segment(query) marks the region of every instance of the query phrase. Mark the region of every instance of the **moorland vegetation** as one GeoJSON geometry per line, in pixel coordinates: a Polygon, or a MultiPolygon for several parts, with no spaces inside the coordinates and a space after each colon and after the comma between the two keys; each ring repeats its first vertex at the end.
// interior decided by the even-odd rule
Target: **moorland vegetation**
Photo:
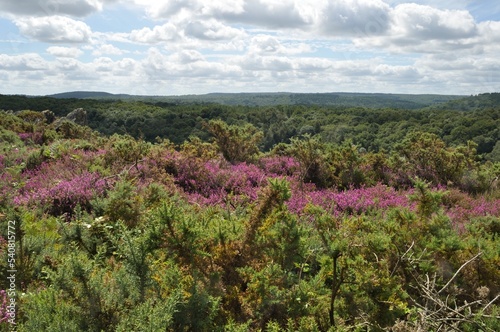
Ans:
{"type": "MultiPolygon", "coordinates": [[[[210,104],[171,104],[137,101],[36,98],[2,96],[0,119],[0,225],[5,235],[9,224],[15,223],[17,331],[500,331],[500,107],[493,105],[464,110],[428,108],[415,110],[291,105],[257,107],[210,104]],[[86,109],[88,127],[63,118],[76,107],[86,109]],[[47,108],[59,119],[48,116],[47,108]]],[[[0,239],[1,289],[8,289],[9,243],[4,235],[0,239]]],[[[7,312],[8,296],[4,290],[0,294],[0,331],[10,331],[7,312]]]]}

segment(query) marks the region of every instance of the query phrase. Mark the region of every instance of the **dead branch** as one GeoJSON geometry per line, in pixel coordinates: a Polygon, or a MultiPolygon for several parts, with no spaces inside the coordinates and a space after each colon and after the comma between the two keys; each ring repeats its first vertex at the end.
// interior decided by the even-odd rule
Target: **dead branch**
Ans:
{"type": "Polygon", "coordinates": [[[475,260],[477,258],[482,255],[482,252],[479,252],[479,253],[469,260],[463,264],[462,265],[456,272],[448,282],[443,288],[436,293],[439,294],[447,288],[456,277],[463,268],[471,262],[475,260]]]}

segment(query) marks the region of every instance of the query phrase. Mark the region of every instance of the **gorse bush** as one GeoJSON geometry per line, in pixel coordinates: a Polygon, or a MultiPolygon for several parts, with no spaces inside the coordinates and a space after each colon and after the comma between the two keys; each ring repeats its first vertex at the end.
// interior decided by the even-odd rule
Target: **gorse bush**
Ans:
{"type": "Polygon", "coordinates": [[[207,129],[214,137],[220,151],[227,160],[232,163],[252,160],[259,151],[259,147],[258,146],[263,137],[263,133],[257,130],[253,125],[247,124],[243,126],[229,125],[222,121],[218,120],[211,120],[206,125],[207,129]]]}
{"type": "MultiPolygon", "coordinates": [[[[214,141],[193,137],[181,144],[159,139],[155,144],[127,135],[99,136],[84,127],[69,126],[50,140],[34,139],[33,133],[50,132],[55,124],[44,121],[37,113],[26,112],[20,117],[10,114],[0,118],[0,186],[0,265],[2,289],[7,289],[9,244],[7,240],[9,220],[16,221],[17,331],[439,331],[495,331],[499,330],[500,196],[498,189],[498,163],[482,162],[473,143],[451,146],[433,134],[413,132],[402,138],[393,150],[368,151],[354,141],[340,140],[340,144],[326,143],[318,133],[321,126],[301,126],[302,136],[288,138],[264,154],[259,148],[264,134],[252,125],[229,125],[219,120],[205,123],[214,141]]],[[[8,295],[0,291],[0,330],[10,330],[5,313],[8,295]]],[[[339,128],[331,135],[345,135],[346,128],[339,128]]],[[[285,137],[287,128],[273,128],[285,137]]]]}

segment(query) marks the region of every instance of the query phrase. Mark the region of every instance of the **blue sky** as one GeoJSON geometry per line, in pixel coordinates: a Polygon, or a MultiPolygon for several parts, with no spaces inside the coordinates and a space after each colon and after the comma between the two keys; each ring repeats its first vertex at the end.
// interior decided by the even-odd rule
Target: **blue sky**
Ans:
{"type": "Polygon", "coordinates": [[[217,92],[352,92],[470,94],[500,92],[500,3],[496,0],[450,0],[436,1],[366,0],[120,0],[0,0],[0,93],[38,95],[78,90],[147,95],[178,95],[217,92]]]}

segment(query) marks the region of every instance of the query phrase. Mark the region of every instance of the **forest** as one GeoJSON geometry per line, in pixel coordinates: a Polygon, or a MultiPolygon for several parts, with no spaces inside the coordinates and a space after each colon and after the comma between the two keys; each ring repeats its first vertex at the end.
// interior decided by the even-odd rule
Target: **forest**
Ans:
{"type": "Polygon", "coordinates": [[[447,98],[416,108],[300,103],[252,105],[160,100],[55,98],[0,95],[0,331],[28,331],[500,331],[500,94],[486,94],[462,98],[447,98]],[[71,115],[76,108],[85,118],[76,120],[71,115]]]}
{"type": "MultiPolygon", "coordinates": [[[[193,135],[207,141],[211,136],[203,126],[204,122],[219,119],[231,125],[251,124],[265,135],[259,143],[259,149],[267,152],[280,143],[290,143],[291,138],[306,134],[318,136],[324,143],[340,145],[348,141],[369,152],[389,151],[411,131],[420,131],[435,134],[448,145],[454,146],[471,141],[477,144],[477,153],[483,158],[493,161],[500,161],[500,107],[500,93],[484,94],[462,98],[434,95],[339,94],[293,94],[287,97],[302,100],[297,103],[287,102],[280,97],[284,94],[262,94],[262,99],[270,98],[267,106],[247,106],[245,100],[249,94],[230,94],[226,97],[230,104],[210,103],[213,95],[189,96],[178,99],[171,97],[128,97],[119,100],[120,94],[105,98],[95,93],[98,99],[35,97],[0,95],[0,109],[16,112],[27,110],[40,111],[49,110],[61,118],[76,108],[84,108],[87,113],[87,126],[107,136],[117,133],[127,134],[153,143],[159,137],[180,145],[193,135]],[[413,109],[390,107],[388,105],[398,105],[403,101],[406,107],[409,102],[423,107],[413,109]],[[344,100],[341,104],[330,105],[331,100],[344,100]]],[[[63,96],[85,95],[80,92],[63,96]]],[[[261,94],[249,95],[256,99],[261,94]]]]}

